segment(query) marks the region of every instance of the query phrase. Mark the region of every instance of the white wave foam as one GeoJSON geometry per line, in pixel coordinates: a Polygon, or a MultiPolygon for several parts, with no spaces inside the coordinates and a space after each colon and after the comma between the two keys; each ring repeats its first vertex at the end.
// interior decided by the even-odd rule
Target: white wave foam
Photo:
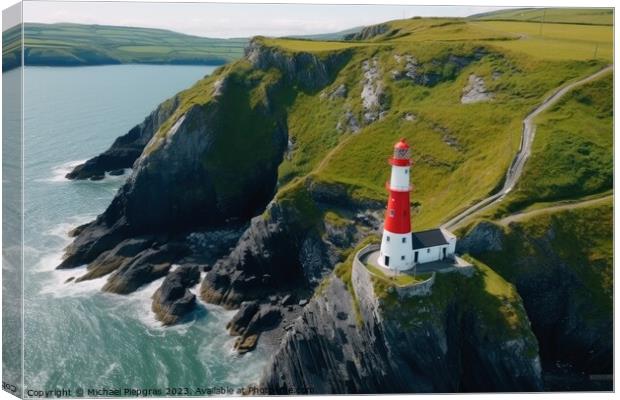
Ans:
{"type": "Polygon", "coordinates": [[[41,260],[39,271],[50,271],[50,277],[41,289],[40,294],[48,295],[54,298],[91,296],[96,293],[100,293],[100,289],[105,283],[107,276],[101,277],[96,279],[79,282],[75,282],[75,279],[82,275],[86,272],[86,266],[69,269],[62,269],[58,270],[54,269],[60,262],[62,258],[61,253],[46,255],[41,260]],[[71,281],[67,282],[69,278],[75,278],[71,281]]]}
{"type": "Polygon", "coordinates": [[[61,223],[49,229],[45,234],[63,239],[66,243],[63,245],[65,246],[71,242],[71,239],[68,235],[69,232],[76,227],[93,220],[96,218],[96,214],[92,214],[88,215],[75,216],[71,217],[69,221],[61,223]]]}
{"type": "MultiPolygon", "coordinates": [[[[35,180],[38,182],[53,182],[57,183],[62,182],[71,182],[65,176],[77,166],[87,161],[88,160],[75,160],[73,161],[69,161],[52,168],[51,177],[39,179],[35,180]]],[[[87,183],[91,184],[112,183],[119,183],[124,181],[133,171],[131,168],[124,168],[124,174],[120,175],[110,175],[109,173],[105,173],[105,179],[94,181],[90,180],[76,181],[76,183],[87,183]]]]}
{"type": "Polygon", "coordinates": [[[57,182],[64,182],[69,181],[65,177],[68,173],[72,171],[76,166],[85,162],[87,160],[76,160],[72,161],[69,161],[57,166],[52,169],[52,175],[50,178],[42,179],[36,181],[57,182]]]}

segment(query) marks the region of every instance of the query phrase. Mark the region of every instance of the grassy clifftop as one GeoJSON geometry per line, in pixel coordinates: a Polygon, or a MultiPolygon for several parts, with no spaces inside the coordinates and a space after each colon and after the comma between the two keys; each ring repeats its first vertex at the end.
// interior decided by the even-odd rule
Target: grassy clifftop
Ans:
{"type": "MultiPolygon", "coordinates": [[[[307,185],[293,184],[299,180],[310,180],[345,193],[350,200],[383,201],[389,170],[386,161],[396,140],[403,136],[413,145],[414,229],[420,229],[435,226],[488,194],[501,183],[507,168],[519,146],[522,120],[550,91],[567,82],[591,74],[606,64],[605,59],[585,59],[578,51],[563,61],[541,54],[505,48],[504,43],[521,42],[528,46],[528,39],[511,33],[512,27],[507,24],[504,31],[481,29],[479,23],[461,19],[412,19],[390,22],[374,36],[358,41],[318,41],[291,39],[258,38],[254,41],[264,54],[268,53],[281,60],[280,65],[256,65],[245,58],[225,67],[180,94],[181,105],[157,135],[164,136],[174,122],[193,105],[209,103],[224,81],[248,91],[247,101],[229,101],[221,120],[233,121],[239,132],[229,137],[232,150],[237,142],[259,148],[262,142],[252,119],[264,115],[255,108],[261,104],[283,113],[289,138],[288,149],[279,168],[278,188],[286,191],[307,190],[307,185]],[[345,53],[346,62],[334,69],[318,89],[309,90],[298,82],[285,80],[284,73],[308,77],[319,76],[331,56],[345,53]],[[481,94],[472,101],[463,101],[464,95],[472,90],[473,82],[482,82],[481,94]],[[316,60],[301,66],[294,61],[306,58],[316,60]],[[282,71],[283,65],[291,65],[295,71],[282,71]]],[[[589,107],[607,107],[597,103],[580,103],[580,112],[587,115],[589,107]]],[[[596,86],[596,92],[605,92],[609,83],[596,86]]],[[[601,133],[607,127],[605,117],[600,121],[601,133]]],[[[579,150],[568,143],[568,153],[579,150]]],[[[587,29],[597,29],[601,27],[578,26],[587,29]]],[[[561,25],[570,30],[573,26],[561,25]]]]}

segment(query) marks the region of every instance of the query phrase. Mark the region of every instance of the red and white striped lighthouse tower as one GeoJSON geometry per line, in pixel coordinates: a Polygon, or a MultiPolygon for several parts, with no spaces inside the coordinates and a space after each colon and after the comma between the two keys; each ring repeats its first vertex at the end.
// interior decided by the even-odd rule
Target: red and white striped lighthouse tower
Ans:
{"type": "Polygon", "coordinates": [[[407,270],[413,266],[413,259],[410,210],[410,173],[411,161],[410,148],[405,139],[401,139],[395,144],[393,155],[388,161],[392,165],[390,181],[387,185],[389,194],[379,258],[378,261],[381,266],[394,270],[407,270]]]}

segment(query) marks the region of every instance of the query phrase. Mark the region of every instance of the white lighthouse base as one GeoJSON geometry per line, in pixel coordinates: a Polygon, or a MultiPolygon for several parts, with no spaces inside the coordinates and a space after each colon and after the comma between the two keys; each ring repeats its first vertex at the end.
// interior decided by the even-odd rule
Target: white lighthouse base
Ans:
{"type": "Polygon", "coordinates": [[[398,271],[404,271],[412,268],[414,264],[411,237],[411,233],[401,234],[392,233],[384,229],[378,260],[379,265],[387,269],[398,271]]]}

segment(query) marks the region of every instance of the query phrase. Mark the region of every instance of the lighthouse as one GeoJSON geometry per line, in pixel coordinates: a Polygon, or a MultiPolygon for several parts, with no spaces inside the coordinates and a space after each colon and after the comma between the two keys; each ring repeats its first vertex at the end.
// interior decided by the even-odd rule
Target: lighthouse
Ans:
{"type": "Polygon", "coordinates": [[[381,266],[390,269],[400,271],[412,268],[414,263],[414,254],[412,250],[412,239],[410,209],[410,175],[411,159],[410,148],[404,139],[400,139],[394,146],[393,155],[389,160],[391,167],[391,176],[389,181],[386,185],[389,193],[379,257],[378,262],[381,266]]]}

